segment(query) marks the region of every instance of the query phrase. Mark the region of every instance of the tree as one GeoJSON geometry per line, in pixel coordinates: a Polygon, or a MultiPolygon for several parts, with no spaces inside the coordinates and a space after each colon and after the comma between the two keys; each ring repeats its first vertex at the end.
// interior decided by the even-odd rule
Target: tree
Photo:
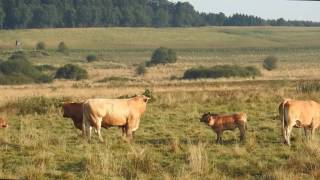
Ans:
{"type": "Polygon", "coordinates": [[[36,50],[45,50],[46,48],[46,47],[45,43],[41,41],[40,43],[39,41],[36,45],[36,50]]]}
{"type": "Polygon", "coordinates": [[[0,7],[0,29],[4,28],[3,27],[4,22],[6,14],[5,13],[1,6],[0,7]]]}

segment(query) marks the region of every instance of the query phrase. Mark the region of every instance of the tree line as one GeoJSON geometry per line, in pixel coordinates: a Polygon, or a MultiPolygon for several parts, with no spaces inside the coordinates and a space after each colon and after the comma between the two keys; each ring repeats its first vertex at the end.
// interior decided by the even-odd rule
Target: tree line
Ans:
{"type": "Polygon", "coordinates": [[[0,29],[36,28],[84,27],[107,27],[112,26],[129,27],[180,27],[203,26],[262,26],[266,25],[277,26],[320,26],[320,22],[302,21],[287,21],[282,18],[275,20],[266,20],[259,17],[242,14],[235,14],[229,17],[222,13],[201,13],[195,10],[193,6],[187,2],[180,2],[174,3],[167,0],[0,0],[0,29]]]}

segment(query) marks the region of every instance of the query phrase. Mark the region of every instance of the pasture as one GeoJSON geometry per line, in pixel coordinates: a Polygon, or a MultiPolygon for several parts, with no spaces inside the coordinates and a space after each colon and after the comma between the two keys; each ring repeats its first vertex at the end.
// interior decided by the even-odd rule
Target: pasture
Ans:
{"type": "Polygon", "coordinates": [[[104,28],[68,29],[41,29],[0,31],[0,59],[5,59],[13,53],[15,40],[21,40],[23,49],[32,63],[39,65],[48,64],[58,67],[68,63],[78,64],[88,70],[90,79],[81,81],[56,80],[50,84],[40,84],[5,86],[0,86],[0,116],[8,118],[10,128],[0,130],[0,178],[23,179],[233,179],[320,179],[320,138],[318,132],[313,141],[305,141],[302,129],[294,129],[291,148],[283,145],[280,130],[281,124],[278,115],[278,106],[283,97],[302,99],[312,99],[320,102],[320,92],[305,93],[297,90],[302,82],[319,79],[320,35],[320,28],[268,27],[205,27],[201,28],[104,28]],[[146,89],[152,90],[156,100],[150,103],[137,131],[133,142],[128,143],[121,136],[121,130],[117,128],[103,129],[102,135],[106,142],[99,143],[97,135],[93,134],[93,142],[87,143],[81,136],[81,132],[74,128],[72,121],[62,117],[61,107],[52,105],[65,99],[79,101],[95,97],[116,98],[120,96],[142,93],[146,89]],[[239,143],[239,130],[224,132],[222,145],[215,144],[216,135],[209,127],[200,122],[201,114],[208,112],[226,113],[242,111],[248,113],[248,127],[246,144],[239,143]],[[262,76],[253,78],[230,78],[191,80],[181,80],[184,71],[191,67],[222,65],[220,64],[251,65],[261,69],[262,76]],[[137,76],[134,69],[141,63],[149,60],[154,49],[161,46],[174,48],[179,56],[176,64],[160,65],[148,68],[145,76],[137,76]],[[279,68],[272,71],[263,70],[262,63],[265,56],[273,55],[279,58],[279,68]],[[65,41],[70,50],[69,56],[59,53],[55,50],[60,41],[65,41]],[[46,54],[36,53],[32,50],[39,41],[45,42],[47,46],[46,54]],[[98,58],[97,62],[87,63],[84,57],[94,52],[98,58]],[[36,99],[40,97],[45,100],[41,104],[36,99]],[[27,111],[19,111],[22,107],[27,111]]]}

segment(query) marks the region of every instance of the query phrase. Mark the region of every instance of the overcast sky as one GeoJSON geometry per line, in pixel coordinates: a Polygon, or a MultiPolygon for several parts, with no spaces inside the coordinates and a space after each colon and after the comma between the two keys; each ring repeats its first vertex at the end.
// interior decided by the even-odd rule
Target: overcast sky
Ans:
{"type": "MultiPolygon", "coordinates": [[[[282,17],[286,19],[295,20],[309,20],[316,21],[320,22],[320,1],[299,1],[277,0],[179,0],[190,2],[194,6],[197,11],[204,12],[214,12],[212,13],[222,12],[227,15],[231,15],[235,13],[241,13],[258,16],[267,19],[276,19],[282,17]]],[[[171,1],[176,2],[175,0],[171,1]]]]}

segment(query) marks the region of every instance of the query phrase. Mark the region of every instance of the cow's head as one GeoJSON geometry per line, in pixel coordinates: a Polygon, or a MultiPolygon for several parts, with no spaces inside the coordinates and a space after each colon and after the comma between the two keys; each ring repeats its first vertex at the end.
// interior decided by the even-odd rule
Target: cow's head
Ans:
{"type": "Polygon", "coordinates": [[[0,118],[0,128],[7,128],[8,126],[7,122],[4,120],[6,119],[0,118]]]}
{"type": "Polygon", "coordinates": [[[144,95],[139,95],[134,98],[136,98],[140,99],[144,102],[147,103],[148,101],[149,99],[150,101],[150,98],[144,95]]]}
{"type": "Polygon", "coordinates": [[[62,106],[63,116],[65,118],[69,118],[70,117],[69,112],[69,107],[72,102],[63,102],[62,106]]]}
{"type": "Polygon", "coordinates": [[[218,114],[213,113],[209,112],[208,113],[204,113],[200,119],[200,122],[202,122],[209,125],[210,126],[214,125],[214,121],[216,116],[218,116],[218,114]]]}

